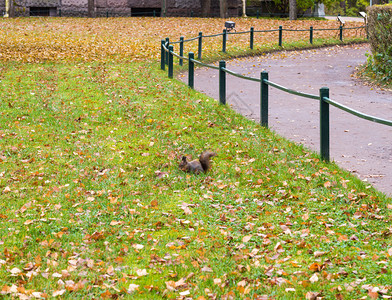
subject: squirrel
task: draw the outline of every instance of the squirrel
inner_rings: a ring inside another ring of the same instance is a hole
[[[216,156],[216,152],[208,151],[209,150],[202,152],[199,158],[188,162],[186,157],[184,156],[183,155],[182,160],[179,165],[179,169],[186,172],[191,172],[198,174],[204,172],[204,173],[208,171],[211,167],[211,163],[210,158],[214,156]]]

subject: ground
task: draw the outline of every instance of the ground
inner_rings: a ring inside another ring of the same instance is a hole
[[[287,140],[176,80],[167,79],[167,73],[160,70],[159,57],[161,39],[167,36],[174,42],[181,34],[190,39],[201,30],[208,34],[219,32],[223,22],[219,19],[158,18],[78,19],[0,19],[0,193],[0,295],[6,299],[58,298],[63,299],[286,299],[391,297],[391,230],[392,210],[391,199],[334,164],[323,162],[318,154]],[[309,47],[308,30],[310,26],[334,29],[315,36],[315,45],[339,43],[335,22],[235,19],[239,30],[277,28],[282,25],[307,31],[284,33],[284,47]],[[259,53],[277,49],[277,36],[275,31],[268,35],[257,35],[254,52],[249,50],[249,36],[230,36],[227,54],[220,53],[222,38],[203,39],[203,58],[210,61],[230,56]],[[183,173],[177,166],[183,155],[195,158],[206,148],[217,152],[210,173],[196,175]],[[353,32],[347,34],[347,41],[364,40]],[[195,43],[188,43],[185,51],[195,51]]]

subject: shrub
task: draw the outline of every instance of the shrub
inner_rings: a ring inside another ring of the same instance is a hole
[[[368,32],[372,53],[368,59],[368,70],[375,74],[377,78],[383,81],[388,81],[392,80],[392,5],[388,5],[368,7]]]

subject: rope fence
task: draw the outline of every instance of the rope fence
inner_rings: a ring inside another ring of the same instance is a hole
[[[329,109],[329,104],[348,113],[369,121],[389,126],[392,126],[392,121],[365,114],[348,107],[329,98],[329,88],[323,87],[319,89],[319,95],[305,93],[293,90],[268,80],[268,72],[264,71],[260,73],[260,79],[239,74],[226,68],[226,61],[222,60],[219,62],[219,66],[210,65],[200,61],[202,54],[202,37],[211,37],[222,36],[222,52],[226,51],[227,36],[230,34],[246,34],[250,33],[250,48],[253,49],[254,43],[254,32],[266,32],[279,31],[279,46],[282,46],[282,35],[283,29],[281,25],[278,30],[259,30],[255,31],[253,27],[248,31],[234,33],[228,32],[224,28],[223,33],[207,36],[203,36],[201,31],[197,37],[185,40],[182,36],[178,42],[170,43],[168,38],[161,41],[161,69],[164,70],[167,63],[168,67],[168,77],[173,79],[173,56],[177,57],[180,61],[181,66],[183,60],[188,60],[188,86],[193,89],[194,87],[194,72],[195,64],[220,71],[219,72],[219,102],[224,105],[226,104],[226,73],[241,79],[260,83],[260,124],[264,127],[268,128],[268,118],[269,86],[278,89],[287,93],[319,101],[320,105],[320,155],[323,160],[330,161],[330,135],[329,130],[330,126]],[[195,60],[195,56],[193,52],[189,52],[187,57],[183,57],[184,42],[196,40],[199,39],[198,50],[198,60]],[[341,26],[337,29],[314,29],[311,26],[309,30],[298,30],[301,31],[310,31],[309,41],[312,45],[313,33],[316,30],[338,30],[339,37],[342,42],[343,38],[343,30],[352,29],[366,29],[365,26],[346,28]],[[174,53],[172,44],[180,44],[180,54]],[[286,31],[294,31],[291,28]]]

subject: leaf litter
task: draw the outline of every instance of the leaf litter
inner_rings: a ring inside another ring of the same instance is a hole
[[[7,101],[2,104],[0,136],[0,188],[2,195],[0,214],[0,295],[23,299],[44,298],[127,298],[230,299],[239,298],[272,299],[286,296],[309,299],[326,298],[390,297],[391,255],[390,200],[335,166],[322,163],[317,156],[278,137],[175,82],[169,81],[154,69],[156,65],[142,62],[98,62],[120,56],[105,56],[111,51],[132,59],[154,58],[157,43],[145,45],[148,54],[126,49],[142,45],[144,33],[136,33],[131,25],[149,27],[162,26],[162,34],[177,27],[149,19],[77,20],[18,19],[10,21],[1,20],[10,34],[10,41],[1,46],[2,60],[38,61],[51,60],[59,63],[4,63],[0,91]],[[218,152],[211,173],[200,176],[184,174],[177,169],[178,159],[185,153],[197,154],[206,145]],[[74,35],[89,36],[88,30],[108,30],[106,37],[97,37],[84,49],[69,32],[67,42],[65,28],[73,29]],[[178,19],[183,34],[193,36],[195,30],[189,20]],[[56,27],[61,38],[51,44],[40,36],[45,27],[52,36]],[[215,21],[195,20],[206,33],[215,32]],[[110,49],[109,33],[122,36],[120,48]],[[133,37],[135,46],[126,45],[127,33]],[[18,42],[16,36],[28,29],[29,33]],[[162,36],[149,32],[159,42]],[[84,63],[62,63],[76,59]],[[116,26],[126,31],[114,33]],[[244,21],[244,27],[257,21]],[[265,26],[277,24],[266,20]],[[94,42],[99,44],[94,53]]]

